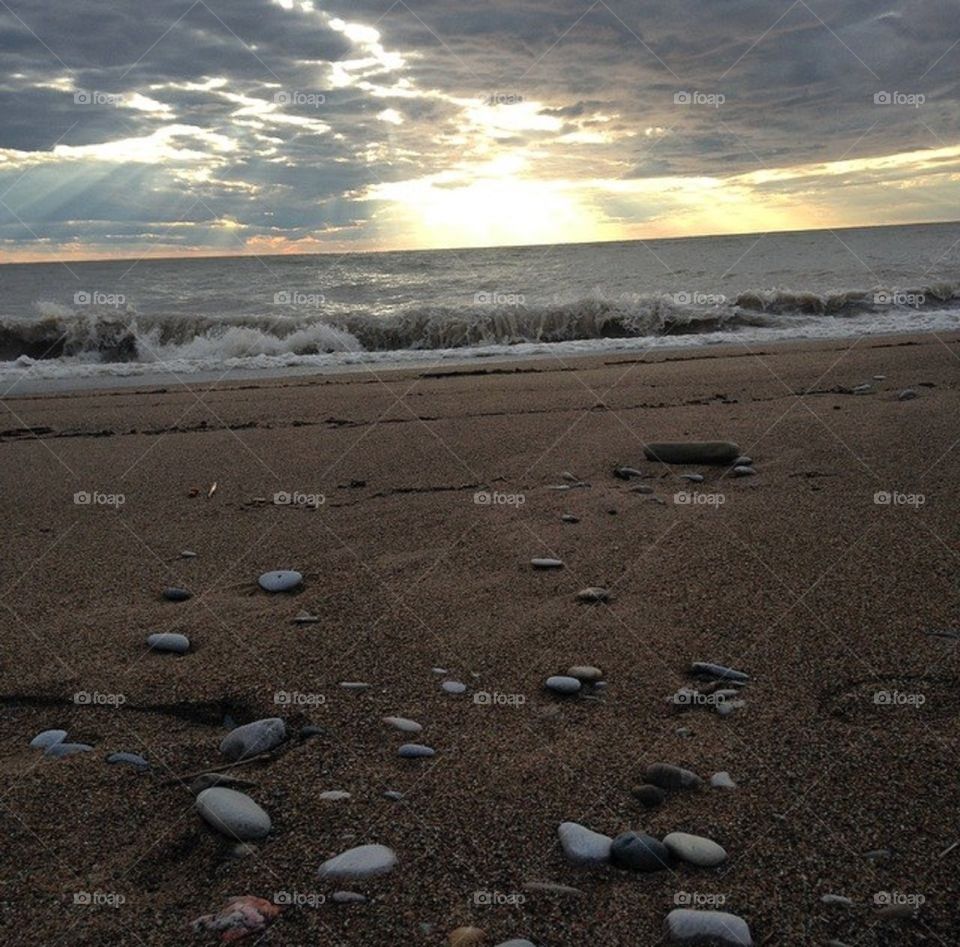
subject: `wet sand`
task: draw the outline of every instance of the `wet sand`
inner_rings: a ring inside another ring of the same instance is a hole
[[[957,628],[959,338],[916,337],[672,353],[236,384],[5,399],[2,490],[0,788],[4,929],[9,943],[184,944],[189,922],[235,894],[294,901],[261,944],[439,944],[460,924],[485,928],[491,945],[522,936],[541,946],[659,944],[665,915],[686,898],[745,917],[757,944],[929,944],[955,941],[959,847],[941,856],[960,836],[955,770],[960,733],[957,640],[925,632]],[[227,762],[217,750],[227,725],[276,716],[323,732],[237,770],[274,823],[270,837],[240,858],[199,820],[182,777]],[[557,825],[571,819],[602,833],[688,831],[717,840],[730,856],[719,869],[683,867],[646,876],[568,865],[557,841]],[[719,661],[750,673],[745,707],[724,718],[707,708],[675,715],[664,699],[686,684],[691,660]],[[680,481],[680,470],[644,460],[646,441],[729,438],[754,460],[755,477],[734,478],[723,468],[695,467],[704,483]],[[738,788],[677,794],[647,811],[630,794],[652,762],[682,764],[704,777],[726,769]],[[316,878],[321,861],[368,841],[392,847],[400,868],[375,882],[331,883]],[[574,664],[599,665],[609,682],[598,699],[551,697],[542,681]],[[390,713],[419,720],[433,760],[399,760],[395,750],[409,738],[380,723]],[[95,749],[63,760],[46,759],[27,742],[50,726]],[[282,567],[305,573],[302,592],[270,596],[256,589],[258,574]],[[879,920],[878,894],[926,899],[916,919]],[[147,651],[147,634],[183,631],[193,646],[183,658]],[[153,766],[146,775],[104,760],[119,749],[144,754]],[[531,880],[576,885],[583,895],[567,897],[523,890]],[[640,468],[652,497],[611,475],[617,463]],[[578,605],[574,595],[587,585],[612,589],[611,604]],[[319,903],[344,887],[371,896],[365,905]],[[469,685],[465,696],[444,694],[435,666]],[[323,498],[317,506],[273,504],[282,492]],[[566,568],[535,573],[532,556],[558,556]],[[195,594],[182,604],[162,600],[164,586],[183,586]],[[855,899],[852,908],[820,903],[827,892]],[[350,800],[323,801],[324,790],[349,790]],[[567,471],[590,485],[563,491]],[[370,682],[365,692],[343,690],[340,681]],[[301,610],[318,616],[317,624],[292,624]]]

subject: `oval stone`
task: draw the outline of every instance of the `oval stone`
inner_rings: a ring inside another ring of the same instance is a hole
[[[535,569],[558,569],[563,567],[563,562],[558,559],[546,557],[531,558],[531,566]]]
[[[183,654],[189,650],[190,644],[189,639],[185,635],[177,633],[156,633],[148,636],[147,641],[148,646],[153,650]]]
[[[388,716],[381,719],[385,724],[405,733],[420,733],[423,728],[419,723],[410,719],[396,716]]]
[[[290,591],[300,586],[304,580],[302,574],[293,570],[275,570],[261,575],[258,581],[261,588],[272,593]]]
[[[286,737],[286,729],[284,721],[280,718],[265,718],[238,727],[231,731],[220,743],[220,751],[229,758],[235,761],[271,750],[283,742]]]
[[[720,864],[726,860],[727,854],[723,847],[710,839],[682,832],[673,832],[664,837],[663,843],[670,852],[678,858],[689,863],[702,867],[713,867]]]
[[[572,676],[562,675],[555,675],[548,678],[545,683],[546,688],[556,693],[564,695],[570,695],[579,692],[582,686],[581,681]]]
[[[463,683],[458,681],[444,681],[441,685],[442,688],[447,694],[458,695],[465,693],[468,687]]]
[[[573,666],[567,669],[566,676],[577,679],[583,683],[595,683],[603,679],[603,673],[599,668],[592,666]]]
[[[185,601],[192,597],[192,593],[186,589],[177,587],[169,587],[164,589],[162,594],[164,599],[175,602]]]
[[[610,862],[618,867],[643,872],[659,871],[668,868],[670,861],[668,849],[665,844],[653,837],[640,832],[628,831],[618,836],[613,840],[610,850]]]
[[[367,844],[350,849],[324,862],[317,871],[320,877],[334,879],[357,879],[378,876],[391,872],[397,863],[396,854],[388,847],[378,844]]]
[[[608,589],[601,587],[588,587],[579,591],[576,597],[578,601],[589,603],[603,603],[608,602],[611,598],[611,594]]]
[[[81,753],[92,751],[93,747],[91,745],[80,743],[73,743],[57,742],[47,747],[44,752],[44,756],[50,756],[54,758],[61,758]]]
[[[703,780],[693,772],[671,764],[658,763],[648,766],[645,772],[646,782],[664,789],[697,789],[702,786]]]
[[[669,942],[678,944],[715,943],[737,947],[752,947],[753,942],[747,923],[740,917],[726,912],[689,909],[675,909],[668,914],[665,923],[666,934]]]
[[[66,730],[58,729],[51,729],[43,731],[35,736],[30,742],[30,747],[37,748],[45,750],[54,745],[63,742],[68,735]]]
[[[593,831],[575,822],[564,822],[558,828],[558,833],[563,851],[568,860],[578,865],[592,865],[605,863],[609,861],[612,842],[610,837]]]
[[[333,893],[331,899],[334,903],[343,904],[355,904],[364,903],[368,900],[366,896],[358,892],[344,891],[338,891]]]
[[[399,747],[397,754],[403,758],[413,759],[434,757],[436,751],[432,748],[424,745],[408,743]]]
[[[149,769],[151,764],[142,756],[138,754],[126,752],[114,752],[107,756],[106,761],[109,764],[123,764],[132,766],[138,769]]]
[[[756,472],[754,467],[743,465],[733,467],[733,476],[738,477],[753,476]]]
[[[260,839],[266,836],[271,830],[271,821],[267,813],[252,799],[243,793],[223,787],[213,787],[203,790],[196,798],[196,808],[201,817],[213,828],[226,836],[240,840]]]

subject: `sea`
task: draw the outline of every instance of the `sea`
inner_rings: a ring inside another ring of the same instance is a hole
[[[960,329],[960,222],[831,230],[500,248],[302,255],[123,260],[0,265],[0,397],[37,391],[320,373],[615,353],[803,339],[828,339]]]

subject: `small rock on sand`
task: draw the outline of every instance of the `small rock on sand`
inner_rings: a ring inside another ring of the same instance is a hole
[[[530,564],[535,569],[539,569],[543,570],[548,569],[558,569],[563,567],[563,562],[558,559],[546,557],[538,557],[532,559]]]
[[[632,790],[632,795],[643,805],[648,808],[653,808],[662,804],[666,798],[666,794],[663,789],[657,786],[644,784]]]
[[[573,514],[566,513],[561,516],[561,521],[567,523],[576,523],[580,522],[579,518]]]
[[[698,789],[702,787],[703,781],[700,777],[691,771],[671,764],[657,763],[647,767],[644,774],[647,783],[669,790],[676,789]]]
[[[706,441],[704,442],[661,442],[649,444],[645,449],[645,454],[648,460],[672,464],[727,464],[735,460],[741,453],[735,443],[718,441]]]
[[[319,877],[334,879],[358,879],[383,875],[393,870],[397,863],[397,857],[390,848],[379,844],[367,844],[350,849],[324,862],[318,870]]]
[[[588,587],[579,591],[576,597],[578,601],[589,603],[599,603],[611,601],[611,593],[607,589],[600,587]]]
[[[441,688],[447,693],[453,695],[459,695],[465,693],[467,689],[467,685],[459,681],[451,681],[442,681]]]
[[[340,687],[344,689],[356,692],[360,692],[369,689],[371,685],[369,683],[357,681],[345,681],[340,683]]]
[[[220,751],[230,759],[235,761],[272,750],[286,739],[286,727],[282,718],[265,718],[235,728],[220,742]]]
[[[733,477],[742,477],[753,476],[757,473],[753,467],[744,465],[733,466]]]
[[[29,746],[33,748],[46,749],[65,740],[68,734],[66,730],[58,729],[52,729],[43,731],[35,736],[30,742]]]
[[[829,893],[821,896],[821,902],[828,905],[847,907],[852,906],[854,903],[852,899],[844,896]]]
[[[595,683],[603,679],[603,672],[599,668],[592,666],[573,666],[567,669],[566,676],[573,678],[583,683]]]
[[[213,828],[225,835],[242,841],[262,838],[269,834],[271,827],[271,821],[267,813],[252,799],[243,793],[223,787],[212,787],[201,792],[196,799],[197,812]]]
[[[736,784],[727,771],[721,771],[711,775],[710,782],[711,787],[723,789],[732,789],[736,788]]]
[[[735,947],[752,947],[753,942],[747,923],[740,917],[726,912],[689,909],[675,909],[668,914],[665,923],[665,930],[669,942],[676,944],[716,943]]]
[[[434,756],[436,752],[433,748],[419,744],[402,744],[398,750],[398,755],[403,758],[413,759],[422,758],[429,758]]]
[[[56,758],[62,758],[81,753],[92,751],[93,747],[90,745],[82,743],[74,743],[58,742],[52,744],[45,749],[44,755]]]
[[[192,597],[192,593],[186,589],[177,587],[168,587],[163,590],[162,594],[163,598],[169,601],[176,602],[185,601]]]
[[[358,904],[367,902],[367,897],[361,893],[349,891],[338,891],[333,893],[331,899],[334,903],[341,904]]]
[[[142,756],[138,754],[126,752],[114,752],[107,756],[106,761],[109,764],[122,764],[129,765],[141,770],[145,770],[150,768],[149,762]]]
[[[568,860],[578,865],[592,865],[605,863],[609,861],[612,842],[612,838],[590,830],[576,822],[563,822],[557,830],[563,851]]]
[[[343,801],[351,798],[351,793],[343,790],[329,790],[319,793],[318,797],[320,800],[332,802]]]
[[[917,392],[913,389],[905,389],[898,393],[898,401],[914,400],[917,396]]]
[[[681,832],[673,832],[664,837],[663,843],[676,858],[701,867],[713,867],[720,864],[726,860],[727,854],[723,847],[710,839],[692,834]]]
[[[570,896],[582,896],[584,893],[581,889],[563,884],[551,882],[532,881],[523,883],[522,888],[526,891],[551,895]]]
[[[388,716],[381,719],[384,723],[393,728],[405,733],[418,733],[422,731],[422,726],[417,722],[407,718],[392,716]]]
[[[556,693],[563,695],[570,695],[579,692],[582,686],[581,681],[574,677],[563,675],[555,675],[548,678],[545,683],[546,688]]]
[[[275,570],[270,572],[263,573],[258,580],[260,587],[265,591],[273,593],[291,591],[301,585],[303,581],[302,573],[292,570]]]
[[[749,681],[749,675],[740,671],[720,665],[707,662],[693,662],[691,666],[690,673],[696,676],[704,676],[734,682],[745,682]]]
[[[704,476],[698,473],[685,473],[681,475],[681,478],[694,483],[700,483],[704,481]]]
[[[190,642],[186,635],[178,633],[157,633],[148,636],[147,641],[148,647],[156,651],[169,652],[179,654],[184,654],[190,649]]]
[[[670,863],[669,851],[665,844],[653,837],[640,832],[628,831],[618,836],[613,840],[610,851],[610,862],[618,867],[635,871],[648,872],[658,871],[668,868]]]

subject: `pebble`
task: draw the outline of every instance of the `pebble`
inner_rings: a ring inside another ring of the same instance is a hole
[[[429,758],[434,756],[436,752],[433,748],[424,745],[408,743],[400,746],[398,750],[398,755],[403,758],[415,759],[418,758]]]
[[[538,893],[551,894],[567,896],[582,896],[584,893],[581,889],[567,885],[551,882],[543,882],[535,881],[533,882],[526,882],[521,886],[524,890]]]
[[[177,602],[184,601],[192,597],[192,593],[186,589],[175,587],[168,587],[163,590],[162,594],[163,598],[169,601]]]
[[[286,739],[286,727],[282,718],[265,718],[235,728],[221,741],[219,749],[228,758],[235,761],[272,750]]]
[[[736,444],[729,442],[708,442],[670,442],[650,443],[645,449],[645,455],[648,460],[672,464],[728,464],[741,454]]]
[[[710,784],[713,788],[730,789],[736,788],[736,784],[727,771],[720,771],[712,775],[710,779]]]
[[[184,550],[180,552],[180,557],[189,559],[190,558],[197,558],[197,553],[193,551],[189,550]]]
[[[45,749],[44,755],[56,758],[61,758],[94,750],[91,745],[80,743],[74,743],[58,742],[52,744]]]
[[[829,893],[821,896],[820,901],[825,904],[847,907],[854,905],[853,899],[843,896]]]
[[[743,672],[719,665],[707,662],[694,662],[691,666],[690,673],[694,675],[705,676],[727,680],[733,682],[745,682],[749,681],[749,675]]]
[[[29,746],[33,748],[46,749],[65,740],[68,734],[66,730],[58,729],[49,729],[37,734],[30,742]]]
[[[726,912],[678,908],[669,913],[665,921],[666,934],[670,942],[682,944],[704,943],[715,943],[737,947],[752,947],[753,941],[747,924],[741,917]]]
[[[670,861],[668,847],[654,837],[639,832],[629,831],[623,833],[613,840],[610,850],[610,862],[618,867],[636,871],[649,872],[667,869]]]
[[[868,382],[856,386],[852,389],[852,393],[857,395],[870,393],[874,390],[872,384]]]
[[[686,737],[693,736],[693,731],[689,728],[684,726],[676,728],[675,732],[677,736]]]
[[[568,860],[576,864],[585,865],[603,864],[609,861],[612,843],[612,838],[590,830],[576,822],[563,822],[557,830],[563,851]]]
[[[747,466],[749,467],[753,465],[752,459],[747,456],[743,455],[738,457],[733,461],[732,466]]]
[[[619,479],[626,480],[636,477],[642,477],[643,473],[639,470],[628,466],[619,466],[614,468],[613,475]]]
[[[351,792],[340,790],[328,790],[320,793],[318,797],[320,800],[327,801],[342,801],[351,798]]]
[[[323,878],[340,879],[358,879],[377,876],[391,872],[397,864],[397,857],[391,849],[381,844],[367,844],[350,849],[324,862],[318,869],[318,875]]]
[[[704,481],[704,476],[700,474],[696,473],[685,473],[681,475],[681,478],[690,482],[696,483],[700,483]]]
[[[611,593],[607,589],[600,587],[588,587],[579,591],[576,597],[578,601],[590,603],[598,603],[611,601]]]
[[[566,676],[573,678],[583,683],[595,683],[603,679],[603,672],[599,668],[592,666],[572,666],[566,670]]]
[[[905,389],[898,394],[898,400],[903,401],[915,399],[917,396],[917,392],[913,389]]]
[[[219,913],[202,916],[193,921],[190,926],[195,934],[207,931],[216,933],[222,941],[226,942],[239,940],[252,935],[262,933],[281,913],[281,908],[264,899],[247,895],[229,899]]]
[[[334,903],[343,904],[351,904],[366,903],[368,899],[363,893],[348,891],[337,891],[332,894],[331,899]]]
[[[296,624],[309,624],[318,623],[320,620],[319,616],[313,615],[302,610],[297,616],[292,619],[292,622]]]
[[[568,523],[577,523],[580,521],[578,517],[572,514],[567,513],[561,516],[561,521]]]
[[[672,854],[681,860],[702,867],[713,867],[720,864],[726,860],[727,854],[723,847],[707,838],[683,832],[673,832],[664,837],[663,843]]]
[[[199,814],[210,826],[228,837],[244,840],[264,838],[271,831],[271,820],[267,813],[252,799],[243,793],[224,787],[218,786],[203,790],[196,798],[196,807]]]
[[[445,675],[449,673],[448,669],[439,667],[435,667],[431,669],[433,674],[441,675]]]
[[[645,784],[632,790],[632,795],[643,805],[648,808],[652,808],[660,805],[665,801],[666,797],[664,790],[657,786]]]
[[[756,474],[754,467],[743,465],[733,466],[733,475],[736,477],[741,477],[752,476]]]
[[[291,570],[277,570],[264,573],[259,577],[258,582],[263,590],[273,593],[290,591],[300,586],[304,580],[301,573]]]
[[[388,716],[381,719],[385,724],[398,730],[405,733],[418,733],[422,732],[423,727],[415,721],[406,718],[394,716]]]
[[[447,694],[458,695],[465,693],[467,689],[466,684],[458,681],[444,681],[441,685],[442,688]]]
[[[886,379],[886,375],[882,374],[876,374],[872,377],[874,381],[882,381]]]
[[[127,752],[115,752],[106,757],[107,764],[123,764],[130,765],[142,770],[149,769],[151,764],[141,755]]]
[[[876,917],[882,919],[896,919],[912,917],[918,913],[920,909],[920,904],[914,903],[896,903],[884,906],[880,910],[876,912]]]
[[[560,675],[555,675],[548,678],[545,683],[546,688],[556,693],[564,695],[570,695],[579,692],[582,686],[581,681],[572,676]]]
[[[645,778],[647,782],[663,789],[699,789],[703,784],[703,780],[697,775],[691,771],[671,764],[657,763],[647,767],[645,771]]]
[[[471,947],[482,943],[486,938],[486,933],[482,929],[471,926],[466,926],[455,929],[448,936],[448,941],[449,947]]]
[[[317,725],[309,724],[302,727],[299,732],[299,735],[302,740],[308,739],[315,736],[320,736],[325,734],[324,728]]]
[[[404,794],[398,791],[389,790],[384,792],[383,796],[393,801],[400,801],[404,799]]]
[[[645,495],[651,495],[656,492],[652,486],[645,484],[641,484],[631,488],[629,492]]]
[[[148,646],[153,650],[183,654],[189,650],[190,646],[189,639],[185,635],[178,633],[156,633],[148,636],[147,641]]]
[[[558,569],[563,567],[563,563],[561,560],[553,558],[532,558],[530,564],[535,569]]]
[[[360,692],[369,689],[371,685],[369,683],[356,681],[347,681],[343,682],[340,682],[340,687],[344,689],[356,692]]]

